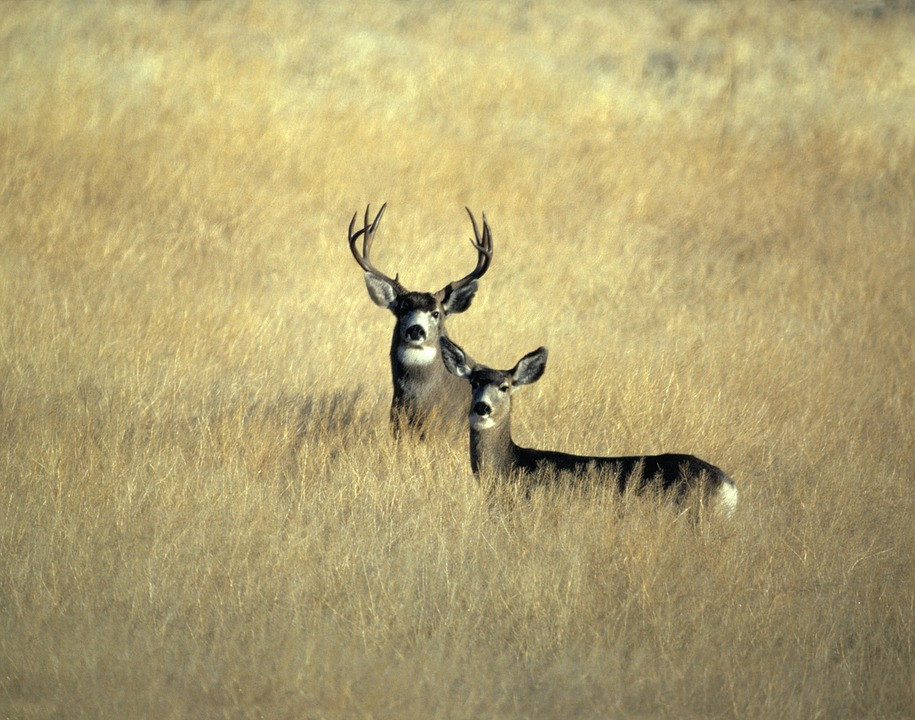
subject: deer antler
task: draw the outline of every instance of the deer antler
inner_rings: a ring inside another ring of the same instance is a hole
[[[356,261],[364,271],[389,283],[398,294],[408,292],[400,283],[398,274],[393,279],[382,273],[374,267],[369,258],[374,235],[379,222],[386,208],[386,203],[384,203],[369,226],[370,205],[366,207],[363,228],[356,232],[353,232],[357,214],[355,212],[349,226],[348,237],[351,251]],[[356,246],[359,236],[363,236],[363,245],[361,255]]]
[[[477,223],[469,208],[465,208],[470,218],[473,227],[475,239],[471,239],[471,243],[478,252],[478,259],[476,268],[470,273],[459,280],[453,281],[439,292],[443,293],[449,289],[453,291],[462,288],[471,282],[480,278],[485,274],[492,260],[493,248],[492,234],[484,212],[483,217],[483,231],[481,236]]]

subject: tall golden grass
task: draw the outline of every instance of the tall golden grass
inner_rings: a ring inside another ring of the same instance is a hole
[[[491,717],[900,718],[915,716],[915,447],[915,124],[915,17],[903,4],[658,2],[603,4],[573,0],[561,4],[3,3],[0,22],[0,718],[472,718]],[[542,343],[551,349],[546,376],[516,398],[515,432],[518,442],[582,453],[694,452],[736,477],[742,501],[732,522],[689,528],[664,507],[611,495],[544,492],[506,508],[490,507],[470,473],[465,440],[394,444],[388,432],[390,316],[372,305],[344,240],[351,213],[389,201],[374,259],[414,289],[433,290],[474,264],[464,206],[488,212],[496,256],[472,309],[449,324],[452,336],[480,361],[503,368]]]

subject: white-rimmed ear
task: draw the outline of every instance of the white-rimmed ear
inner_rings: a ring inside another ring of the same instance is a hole
[[[376,305],[387,309],[391,308],[398,295],[397,290],[389,280],[365,271],[365,281],[370,297]]]
[[[448,371],[455,376],[463,378],[468,378],[472,372],[475,366],[475,362],[457,345],[446,336],[440,337],[440,345],[443,363]]]
[[[547,348],[541,347],[536,350],[524,356],[516,365],[511,372],[512,378],[513,390],[521,386],[531,384],[540,379],[545,371],[547,356]]]
[[[456,314],[461,313],[468,309],[478,289],[478,284],[477,280],[472,280],[464,286],[453,290],[447,287],[440,291],[442,306],[446,314]]]

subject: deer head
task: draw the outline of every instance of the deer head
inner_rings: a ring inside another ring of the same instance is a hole
[[[512,394],[525,385],[532,384],[541,378],[546,368],[547,350],[544,346],[526,355],[510,370],[497,370],[477,363],[461,348],[447,337],[441,340],[443,364],[450,373],[469,382],[472,393],[470,402],[469,415],[471,429],[478,431],[486,430],[510,421]]]
[[[458,394],[463,392],[452,383],[439,358],[439,340],[446,336],[445,317],[463,312],[469,308],[478,288],[478,281],[486,272],[492,260],[493,243],[491,230],[484,214],[482,233],[468,208],[475,237],[470,241],[477,253],[477,266],[467,275],[446,285],[435,293],[411,291],[401,285],[398,274],[392,278],[378,270],[371,261],[370,254],[376,231],[386,207],[385,203],[370,223],[370,209],[366,208],[363,227],[355,231],[356,215],[351,220],[348,233],[350,249],[356,261],[363,270],[368,294],[375,304],[391,311],[396,319],[391,348],[392,377],[394,386],[392,416],[401,407],[420,422],[432,405],[442,402],[442,393]],[[361,236],[361,251],[357,243]]]

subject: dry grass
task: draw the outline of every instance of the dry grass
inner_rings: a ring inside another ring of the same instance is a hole
[[[915,126],[915,18],[906,4],[718,3],[589,4],[344,5],[293,3],[3,4],[0,27],[0,718],[233,718],[442,717],[898,718],[915,716],[915,447]],[[720,465],[738,479],[742,503],[733,523],[692,530],[659,506],[610,496],[539,493],[506,509],[488,507],[469,470],[464,443],[394,444],[387,433],[389,317],[372,305],[344,242],[351,212],[389,200],[376,258],[416,289],[435,289],[473,263],[463,205],[488,212],[497,255],[472,310],[451,323],[451,333],[480,361],[504,368],[541,343],[551,347],[545,379],[517,396],[516,439],[579,453],[691,451]]]

